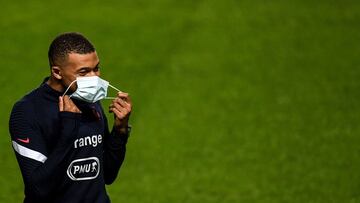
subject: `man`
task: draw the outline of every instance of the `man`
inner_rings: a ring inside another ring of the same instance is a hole
[[[105,184],[111,184],[116,178],[125,156],[126,145],[130,129],[128,122],[132,105],[128,93],[119,92],[108,109],[114,114],[114,124],[111,132],[109,132],[107,121],[99,100],[105,98],[107,88],[108,82],[99,78],[100,74],[99,59],[93,46],[85,37],[78,33],[64,33],[55,38],[50,46],[48,54],[51,71],[51,75],[45,79],[40,86],[25,96],[14,105],[10,118],[9,126],[13,146],[21,171],[25,187],[25,203],[59,202],[70,203],[74,202],[99,203],[105,203],[110,201],[105,188]]]

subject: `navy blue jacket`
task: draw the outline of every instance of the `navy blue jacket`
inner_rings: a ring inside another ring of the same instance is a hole
[[[83,113],[59,112],[58,102],[61,92],[57,92],[44,82],[40,86],[24,97],[14,105],[10,118],[9,127],[12,143],[21,171],[25,187],[25,203],[61,203],[105,203],[110,201],[105,188],[105,184],[111,184],[116,178],[125,156],[128,134],[117,134],[113,129],[110,134],[106,117],[99,102],[92,104],[76,100],[72,100]]]

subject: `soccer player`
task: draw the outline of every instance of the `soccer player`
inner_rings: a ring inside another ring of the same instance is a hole
[[[41,85],[15,103],[10,117],[9,126],[12,143],[22,175],[25,188],[24,203],[75,203],[79,202],[94,203],[106,203],[110,201],[105,188],[105,184],[112,184],[116,178],[125,156],[126,146],[130,130],[128,122],[132,106],[131,100],[128,94],[119,91],[109,107],[109,111],[114,114],[114,127],[109,131],[107,120],[99,100],[106,98],[108,86],[115,88],[106,81],[100,78],[100,72],[99,59],[93,45],[80,33],[63,33],[55,38],[49,48],[48,55],[50,66],[50,76],[45,78]]]

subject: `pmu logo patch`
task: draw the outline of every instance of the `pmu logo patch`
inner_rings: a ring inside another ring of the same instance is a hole
[[[100,163],[98,158],[96,157],[87,157],[89,158],[77,159],[72,161],[69,166],[67,170],[67,174],[69,178],[75,181],[88,180],[94,179],[99,175],[100,167]]]

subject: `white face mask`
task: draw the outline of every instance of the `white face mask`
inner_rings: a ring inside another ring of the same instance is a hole
[[[70,83],[69,87],[64,92],[63,96],[67,93],[71,86],[72,85],[76,82],[77,84],[77,90],[69,96],[86,102],[93,103],[94,103],[102,99],[114,99],[114,97],[107,97],[106,98],[107,94],[108,85],[119,92],[121,92],[120,90],[110,85],[108,81],[104,80],[97,76],[91,76],[89,77],[77,77],[74,81]]]

